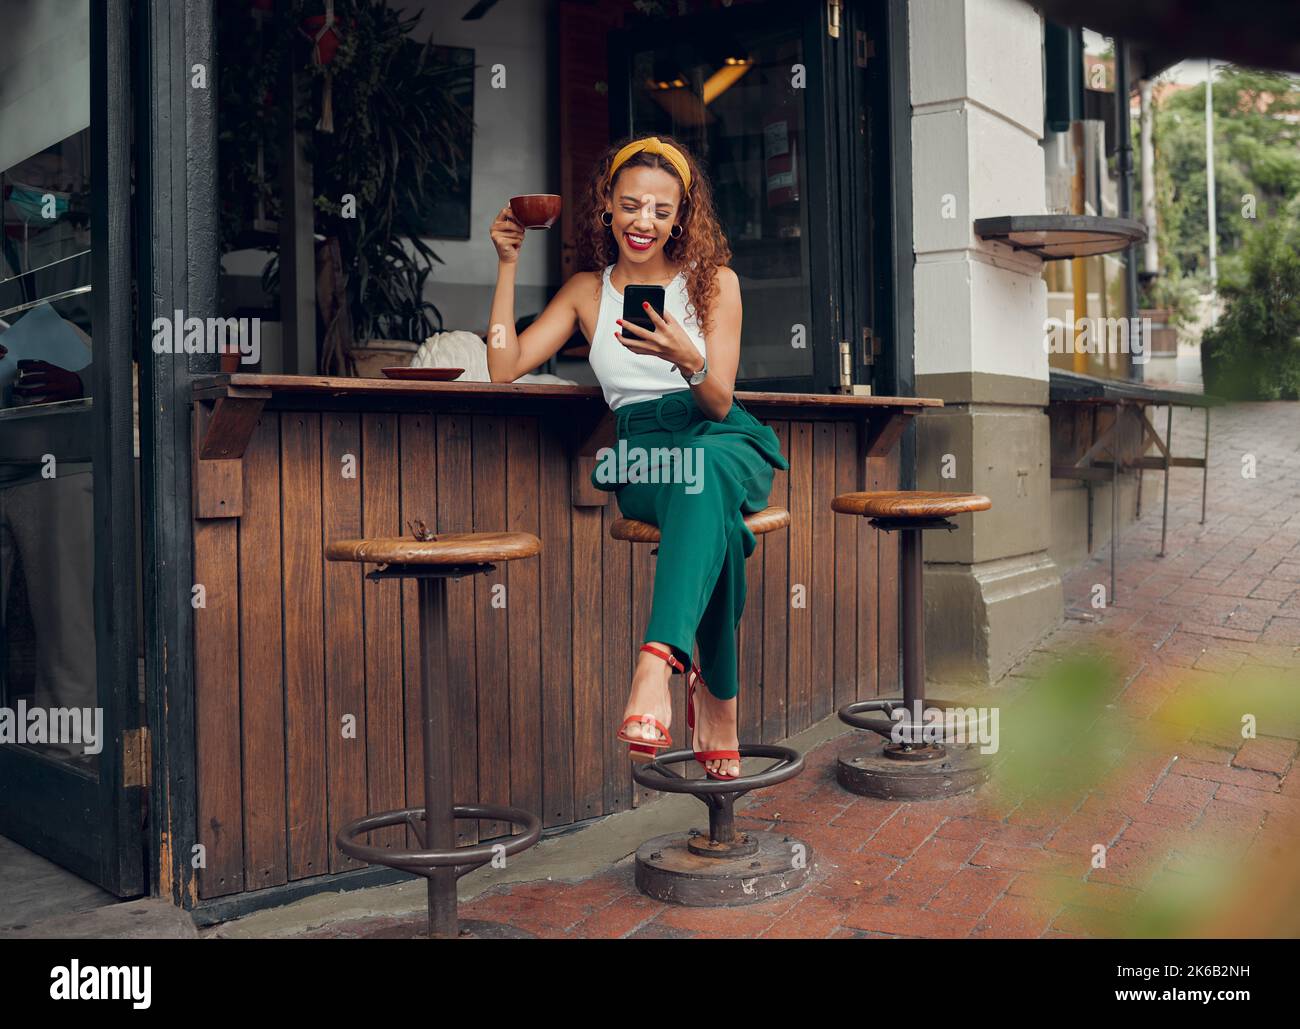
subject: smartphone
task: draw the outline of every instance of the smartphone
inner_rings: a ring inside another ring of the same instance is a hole
[[[660,285],[629,285],[624,288],[624,304],[622,318],[624,322],[633,324],[652,332],[656,327],[642,305],[647,302],[662,318],[665,304],[665,288]]]

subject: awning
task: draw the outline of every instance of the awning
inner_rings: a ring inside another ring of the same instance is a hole
[[[1049,20],[1070,25],[1079,25],[1131,43],[1134,60],[1132,79],[1149,78],[1176,62],[1189,58],[1218,58],[1257,68],[1300,72],[1300,6],[1293,0],[1200,0],[1194,3],[1186,0],[1030,0]]]

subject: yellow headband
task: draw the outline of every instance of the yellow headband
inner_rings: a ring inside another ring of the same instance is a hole
[[[669,162],[680,176],[686,191],[691,187],[691,177],[688,162],[678,149],[652,136],[631,142],[618,151],[611,163],[608,175],[608,183],[612,184],[617,171],[628,159],[638,152],[644,152],[661,156]]]

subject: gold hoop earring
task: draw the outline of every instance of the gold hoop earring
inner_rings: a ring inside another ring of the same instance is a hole
[[[680,238],[684,231],[681,225],[679,223],[674,225],[670,231],[670,238],[675,240]]]
[[[610,227],[612,224],[612,212],[606,211],[601,213],[599,219],[605,227]]]

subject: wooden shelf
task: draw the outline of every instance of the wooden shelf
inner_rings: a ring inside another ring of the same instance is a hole
[[[1017,250],[1029,251],[1046,261],[1086,257],[1121,251],[1146,238],[1146,227],[1137,220],[1083,215],[1028,215],[984,218],[974,220],[974,232],[982,239],[1003,243]]]

